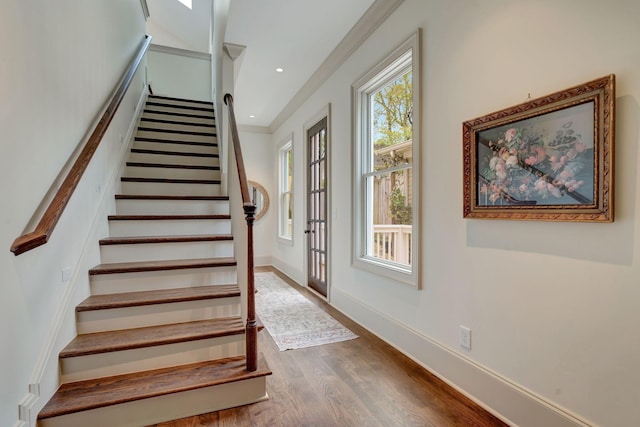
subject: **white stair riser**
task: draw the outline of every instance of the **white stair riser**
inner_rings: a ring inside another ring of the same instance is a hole
[[[116,211],[118,215],[198,215],[229,214],[229,201],[225,200],[154,200],[132,199],[116,199]]]
[[[215,144],[217,140],[215,135],[196,135],[190,134],[168,133],[160,131],[144,130],[139,130],[136,134],[137,137],[147,138],[168,139],[172,140],[189,141],[195,142],[210,143]],[[215,133],[210,131],[200,131],[198,132]]]
[[[181,235],[214,234],[231,234],[231,220],[131,220],[111,220],[109,223],[109,237],[152,236]]]
[[[176,168],[153,167],[131,166],[127,166],[123,176],[129,177],[148,178],[182,179],[207,180],[220,180],[220,170],[208,170],[196,169]]]
[[[199,132],[216,133],[216,127],[207,125],[206,126],[184,123],[180,117],[173,117],[171,118],[165,118],[159,120],[164,120],[172,122],[180,122],[178,123],[170,123],[153,121],[141,120],[140,122],[140,126],[146,128],[151,128],[161,130],[173,130],[195,132]]]
[[[197,117],[177,116],[169,114],[153,113],[145,111],[142,117],[147,118],[163,120],[169,120],[180,121],[188,123],[195,123],[206,124],[210,126],[215,126],[215,121],[214,117],[201,118]],[[150,107],[149,110],[152,111],[158,111],[155,107]],[[189,112],[182,112],[189,115]]]
[[[241,356],[245,354],[245,343],[244,334],[235,335],[176,343],[164,345],[74,357],[60,359],[62,382],[71,382],[162,368],[173,366],[200,362],[227,357]]]
[[[186,196],[216,196],[221,194],[221,184],[194,184],[172,183],[138,182],[122,182],[122,193],[134,195],[163,195]]]
[[[157,98],[152,96],[148,98],[148,102],[153,103],[158,103],[176,107],[183,106],[193,107],[200,108],[213,108],[212,102],[211,104],[209,100],[199,100],[207,103],[199,102],[194,102],[194,100],[186,99],[178,99],[180,98],[173,99]]]
[[[149,163],[172,164],[192,165],[215,166],[219,166],[219,157],[213,157],[190,156],[178,155],[156,154],[142,153],[138,153],[132,152],[129,156],[128,161],[133,162],[145,162]]]
[[[219,317],[240,316],[240,297],[221,298],[140,306],[79,312],[76,316],[77,320],[77,333],[82,334],[159,325],[211,319]]]
[[[168,105],[148,105],[144,108],[157,111],[181,113],[188,114],[213,117],[214,115],[213,111],[195,110],[183,108],[174,104]],[[158,101],[150,100],[154,103],[169,104],[163,100],[164,101]],[[202,105],[192,105],[197,108],[202,108]],[[205,105],[204,108],[208,108]]]
[[[223,241],[187,242],[163,243],[128,244],[108,245],[101,245],[100,250],[102,263],[113,263],[186,259],[225,257],[233,257],[233,240],[225,240]]]
[[[42,420],[39,424],[40,427],[114,427],[136,427],[158,423],[245,405],[268,399],[266,388],[266,377],[259,377],[250,379],[208,387],[115,405]]]
[[[136,140],[133,145],[133,148],[146,150],[167,151],[174,152],[195,153],[218,154],[218,147],[214,145],[198,145],[179,143],[146,141],[142,140]],[[183,140],[177,137],[167,136],[166,140],[176,141]],[[211,163],[207,165],[213,165],[213,161],[218,162],[218,158],[209,158]],[[211,141],[203,141],[208,144],[213,142]],[[182,164],[182,162],[178,162],[177,164]],[[151,156],[157,156],[152,154]]]
[[[235,266],[222,267],[200,268],[172,270],[95,275],[90,276],[91,294],[97,295],[130,292],[159,290],[211,285],[234,284],[237,280],[237,272]]]

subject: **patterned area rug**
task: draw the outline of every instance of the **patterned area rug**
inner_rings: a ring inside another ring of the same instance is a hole
[[[280,279],[274,272],[260,272],[255,274],[256,293],[256,312],[281,351],[308,347],[338,342],[357,338],[359,337],[342,325],[327,313],[319,308],[304,296]]]

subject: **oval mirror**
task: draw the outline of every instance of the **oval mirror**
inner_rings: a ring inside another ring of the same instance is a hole
[[[254,181],[248,180],[249,190],[251,201],[255,204],[256,208],[256,212],[254,221],[259,221],[265,214],[268,209],[269,205],[269,197],[267,192],[265,188],[260,184]]]

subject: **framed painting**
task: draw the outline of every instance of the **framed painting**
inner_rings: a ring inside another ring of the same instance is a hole
[[[468,218],[592,222],[613,222],[614,174],[615,78],[614,74],[595,80],[468,121],[463,123],[463,217]]]

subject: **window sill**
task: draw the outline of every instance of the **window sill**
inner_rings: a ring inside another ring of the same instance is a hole
[[[416,289],[420,289],[420,286],[417,272],[414,265],[413,268],[399,264],[386,262],[372,257],[361,257],[353,260],[352,267],[380,276],[393,280],[393,281]]]

